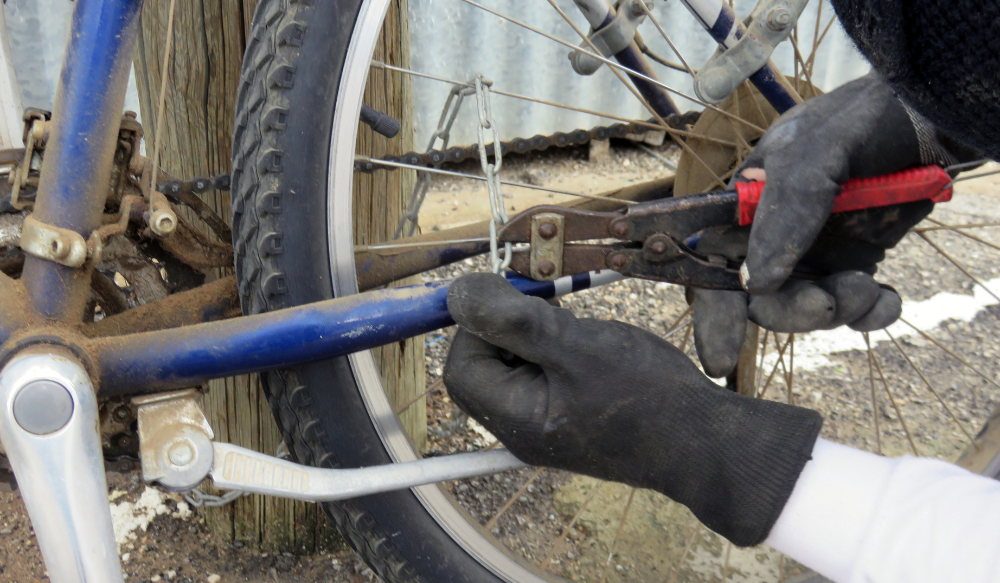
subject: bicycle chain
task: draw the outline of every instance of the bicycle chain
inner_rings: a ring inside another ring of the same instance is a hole
[[[177,195],[185,192],[189,192],[197,194],[212,190],[222,190],[226,191],[230,190],[230,174],[220,174],[211,178],[201,177],[196,177],[186,181],[178,180],[172,180],[156,184],[156,190],[166,195]]]
[[[517,138],[501,142],[501,156],[511,153],[523,154],[543,150],[552,147],[561,148],[586,144],[592,140],[605,140],[611,138],[622,138],[630,134],[642,134],[656,129],[647,125],[632,123],[619,123],[608,126],[598,126],[589,130],[581,128],[570,132],[559,132],[549,135],[539,135],[529,138]],[[419,152],[412,151],[399,156],[385,156],[377,160],[355,160],[354,171],[370,174],[378,170],[397,170],[396,166],[378,165],[379,160],[416,166],[437,167],[444,164],[455,164],[474,158],[479,160],[479,146],[474,144],[469,146]],[[686,113],[669,116],[664,119],[672,129],[685,129],[685,126],[696,123],[701,111],[691,111]],[[494,144],[486,146],[487,156],[493,156]]]
[[[517,138],[501,142],[501,155],[512,153],[522,154],[544,150],[554,146],[560,148],[583,145],[593,140],[605,140],[611,138],[622,138],[630,134],[642,134],[656,129],[646,125],[631,123],[619,123],[608,126],[598,126],[588,130],[583,128],[568,132],[557,132],[550,135],[539,135],[529,138]],[[433,150],[421,153],[412,151],[400,156],[384,156],[378,160],[411,165],[436,167],[445,164],[456,164],[480,156],[478,144],[468,146],[448,148],[444,150]],[[230,174],[220,174],[211,178],[197,177],[185,181],[173,180],[157,183],[156,191],[168,195],[176,195],[186,192],[198,194],[212,190],[230,191]],[[664,119],[672,129],[681,129],[696,122],[702,112],[691,111],[686,113],[668,116]],[[378,170],[396,170],[396,167],[379,165],[377,160],[355,161],[354,168],[357,172],[372,173]],[[487,156],[493,156],[494,144],[486,146]]]

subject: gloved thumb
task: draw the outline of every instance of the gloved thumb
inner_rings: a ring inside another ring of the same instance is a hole
[[[449,312],[458,324],[469,332],[494,345],[509,351],[528,361],[543,365],[556,364],[558,359],[558,346],[565,330],[576,319],[570,311],[552,306],[542,299],[523,295],[502,276],[488,273],[472,273],[459,278],[450,286],[447,299]]]

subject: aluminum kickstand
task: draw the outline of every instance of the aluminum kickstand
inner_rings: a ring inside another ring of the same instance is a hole
[[[123,579],[110,513],[102,452],[98,430],[98,409],[94,391],[87,372],[70,353],[51,346],[28,348],[12,358],[0,373],[0,401],[4,406],[0,418],[0,435],[16,477],[51,581],[55,583],[121,583]]]
[[[229,444],[214,443],[214,464],[209,474],[217,488],[237,490],[309,501],[332,501],[385,492],[438,482],[473,477],[527,466],[505,449],[464,453],[400,463],[356,469],[323,469],[304,466]]]

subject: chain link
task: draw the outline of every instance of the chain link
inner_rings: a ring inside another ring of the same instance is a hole
[[[522,154],[545,150],[552,147],[567,147],[584,145],[593,140],[605,140],[611,138],[624,138],[630,135],[638,135],[657,130],[645,124],[629,123],[621,123],[608,126],[599,126],[589,129],[577,129],[570,132],[557,132],[550,135],[537,135],[530,138],[517,138],[501,143],[501,155],[513,153]],[[388,162],[419,166],[438,167],[444,164],[455,164],[478,157],[478,144],[469,146],[432,150],[421,153],[413,151],[397,156],[389,155],[376,159],[365,158],[356,160],[354,166],[355,172],[370,173],[380,170],[398,170],[395,166],[379,165],[379,159]],[[694,111],[668,116],[665,120],[672,129],[683,129],[696,122],[701,112]],[[493,155],[494,143],[487,145],[487,155]]]
[[[220,174],[211,178],[201,177],[196,177],[186,181],[176,180],[172,180],[156,184],[156,190],[166,195],[177,195],[185,192],[189,192],[197,194],[213,190],[223,190],[228,191],[230,188],[230,174]]]
[[[188,493],[183,494],[184,500],[190,505],[195,508],[206,507],[217,507],[226,505],[245,495],[250,495],[250,492],[235,490],[229,491],[220,496],[206,494],[196,487]]]
[[[450,131],[466,97],[474,93],[474,88],[456,85],[451,90],[440,115],[438,125],[431,138],[424,156],[431,157],[440,150],[435,150],[436,141],[441,140],[441,150],[447,149],[450,136]],[[419,212],[430,186],[431,176],[429,172],[419,172],[416,184],[407,205],[407,212],[401,217],[393,239],[398,239],[404,236],[409,237],[413,235],[417,229]],[[412,158],[411,153],[404,155]]]
[[[493,82],[478,74],[473,80],[477,100],[479,123],[477,130],[479,157],[485,175],[492,216],[492,220],[489,225],[491,270],[499,275],[508,267],[512,259],[512,245],[509,241],[504,244],[504,259],[499,258],[497,228],[510,220],[505,211],[499,173],[502,167],[502,148],[493,148],[494,162],[490,163],[486,145],[486,130],[492,133],[492,144],[501,144],[499,130],[492,115],[490,99],[490,88]]]

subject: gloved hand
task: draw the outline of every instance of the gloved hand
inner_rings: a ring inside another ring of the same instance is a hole
[[[461,327],[452,344],[443,379],[453,401],[501,440],[520,459],[529,464],[552,467],[659,491],[691,509],[705,525],[740,546],[756,545],[765,539],[784,506],[816,440],[823,419],[816,412],[774,402],[753,399],[724,390],[708,380],[680,350],[650,332],[619,322],[577,318],[568,310],[555,307],[541,299],[523,296],[501,276],[481,273],[464,276],[451,285],[448,295],[449,312]]]
[[[748,319],[775,332],[801,332],[847,325],[862,332],[881,329],[899,318],[902,302],[893,289],[878,285],[871,276],[889,248],[895,246],[908,230],[932,211],[933,203],[924,201],[829,216],[834,198],[848,179],[882,175],[915,166],[934,164],[944,166],[981,157],[975,152],[953,141],[901,102],[874,73],[792,108],[768,130],[738,172],[736,180],[767,179],[752,227],[721,229],[703,233],[697,251],[743,261],[741,280],[748,293],[694,290],[695,343],[704,369],[709,376],[722,377],[734,372]],[[813,283],[787,279],[793,269],[823,275],[834,274]]]

